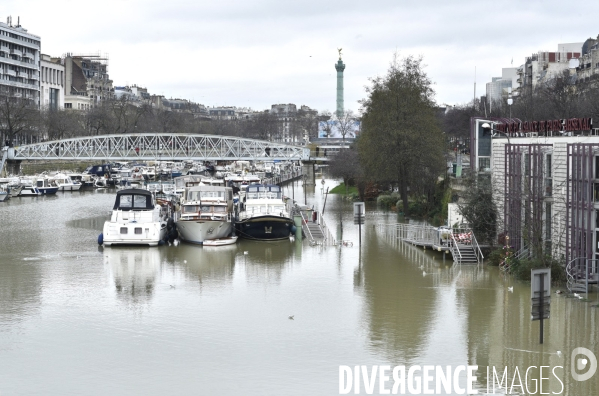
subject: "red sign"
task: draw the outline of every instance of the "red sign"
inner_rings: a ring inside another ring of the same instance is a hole
[[[592,118],[571,118],[569,119],[550,120],[515,122],[501,123],[496,125],[495,129],[505,133],[526,133],[535,132],[542,135],[548,132],[564,132],[587,131],[592,130]]]

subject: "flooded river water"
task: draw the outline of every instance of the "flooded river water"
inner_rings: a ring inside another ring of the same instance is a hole
[[[542,391],[568,395],[599,395],[599,373],[586,381],[573,380],[571,352],[581,346],[599,356],[599,311],[596,293],[584,301],[553,294],[550,319],[545,322],[545,341],[539,345],[539,323],[530,321],[530,288],[487,266],[453,266],[449,254],[444,262],[442,254],[388,241],[374,230],[374,224],[397,222],[395,215],[369,208],[362,236],[362,248],[358,248],[358,226],[353,224],[352,204],[330,195],[326,207],[325,220],[338,238],[353,241],[353,247],[309,246],[306,241],[266,243],[242,241],[234,246],[213,248],[185,245],[150,248],[99,248],[96,241],[115,199],[115,192],[102,190],[33,198],[14,198],[0,205],[0,395],[332,395],[340,393],[340,366],[392,367],[478,365],[475,386],[481,395],[487,393],[487,367],[507,372],[511,385],[517,370],[525,383],[525,372],[529,366],[550,366]],[[307,204],[323,207],[320,185],[306,193]],[[304,203],[301,183],[292,190],[286,186],[285,193]],[[512,388],[514,394],[541,394],[528,389]],[[541,374],[530,370],[528,385]],[[362,383],[359,394],[369,393]],[[381,393],[377,382],[374,394]]]

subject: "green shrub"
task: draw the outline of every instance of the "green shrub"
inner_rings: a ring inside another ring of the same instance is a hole
[[[513,250],[506,246],[498,248],[491,251],[486,259],[487,264],[493,266],[499,266],[505,261],[506,257],[513,255]]]
[[[389,195],[379,195],[377,198],[377,205],[383,208],[389,209],[396,205],[398,201],[400,195],[395,192]]]
[[[530,282],[531,278],[530,277],[532,269],[543,268],[551,268],[551,277],[553,282],[558,283],[566,282],[567,278],[566,277],[565,267],[556,260],[549,257],[538,259],[529,259],[513,260],[510,264],[508,272],[513,275],[516,279]]]

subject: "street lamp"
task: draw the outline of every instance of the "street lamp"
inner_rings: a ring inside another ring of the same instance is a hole
[[[509,136],[506,132],[501,131],[494,128],[488,123],[484,122],[481,126],[485,132],[490,131],[502,134],[507,138],[508,142],[508,144],[511,144]],[[493,137],[494,135],[495,134],[490,135]]]

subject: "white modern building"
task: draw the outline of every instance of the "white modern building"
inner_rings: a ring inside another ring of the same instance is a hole
[[[41,55],[40,70],[40,105],[42,109],[55,110],[64,109],[64,91],[65,69],[59,59],[53,58],[47,55],[43,54]]]
[[[41,37],[28,33],[19,23],[13,24],[12,17],[7,17],[7,23],[0,23],[0,95],[23,99],[29,101],[36,106],[40,106],[40,88],[39,73]]]
[[[502,77],[493,77],[491,82],[486,84],[486,94],[488,109],[492,114],[494,107],[499,105],[500,102],[505,102],[512,90],[518,88],[518,81],[517,68],[502,68]]]
[[[592,118],[579,118],[531,121],[518,121],[510,119],[488,119],[472,118],[471,123],[471,170],[483,176],[488,175],[492,179],[493,197],[498,209],[497,232],[506,245],[512,246],[520,257],[550,255],[564,265],[568,274],[568,286],[571,291],[580,291],[599,280],[599,128],[594,128]],[[493,129],[483,128],[488,123]]]

